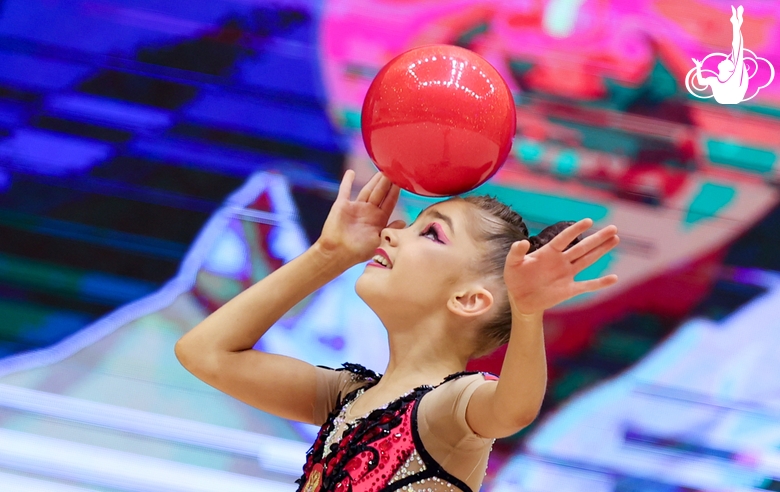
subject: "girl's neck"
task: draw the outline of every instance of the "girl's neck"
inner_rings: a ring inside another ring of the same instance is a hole
[[[468,359],[452,337],[447,337],[445,330],[428,328],[424,330],[407,329],[402,331],[396,331],[388,330],[390,355],[388,366],[378,386],[389,388],[408,389],[423,385],[437,385],[448,375],[465,370]]]

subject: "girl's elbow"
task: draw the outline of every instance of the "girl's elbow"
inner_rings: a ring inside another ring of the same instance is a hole
[[[529,409],[524,411],[519,412],[512,417],[511,426],[518,432],[531,424],[535,421],[539,414],[539,409]]]
[[[184,343],[184,338],[180,338],[175,344],[174,349],[174,353],[178,361],[184,366],[187,359],[187,349],[185,341]]]
[[[539,409],[519,409],[514,412],[504,412],[504,414],[500,416],[496,415],[496,422],[502,430],[499,436],[493,436],[496,437],[507,437],[513,435],[532,424],[535,421],[539,414]]]
[[[192,349],[187,342],[184,337],[177,341],[174,347],[174,353],[177,359],[184,368],[192,372],[191,366],[192,362],[191,361],[195,359],[192,354]]]
[[[521,420],[522,428],[524,428],[532,424],[538,417],[540,413],[540,409],[534,409],[523,416]]]
[[[213,339],[204,336],[196,331],[197,327],[181,337],[174,345],[174,353],[177,359],[186,370],[201,380],[210,384],[216,380],[235,353],[216,346]]]
[[[214,358],[211,355],[200,350],[186,335],[177,341],[174,347],[174,353],[177,359],[184,368],[194,375],[202,379],[209,374],[210,361]]]

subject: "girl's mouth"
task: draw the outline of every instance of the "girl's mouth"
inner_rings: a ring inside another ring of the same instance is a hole
[[[370,266],[375,266],[385,268],[390,268],[390,264],[388,260],[383,256],[379,254],[378,254],[373,257],[371,262],[367,265]]]
[[[377,248],[371,262],[370,261],[369,265],[392,269],[393,264],[388,255],[386,251],[381,248]]]

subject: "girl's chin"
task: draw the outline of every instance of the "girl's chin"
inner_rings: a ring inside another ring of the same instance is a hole
[[[380,271],[378,275],[373,272],[363,272],[357,279],[355,285],[355,291],[360,298],[372,309],[376,306],[384,304],[388,302],[387,295],[388,293],[383,281],[379,278],[382,276]]]

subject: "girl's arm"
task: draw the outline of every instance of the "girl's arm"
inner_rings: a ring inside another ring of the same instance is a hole
[[[350,201],[350,192],[355,172],[347,171],[340,186],[338,196],[325,222],[322,235],[314,245],[301,255],[278,269],[225,304],[182,337],[175,346],[176,356],[185,368],[208,384],[257,408],[284,418],[311,423],[316,394],[316,367],[294,358],[257,351],[252,348],[266,331],[296,304],[353,265],[369,259],[380,242],[380,235],[398,199],[399,189],[379,172],[362,189],[355,201]]]
[[[507,257],[504,278],[513,315],[510,339],[501,372],[501,378],[496,382],[484,384],[474,392],[467,407],[466,420],[474,432],[483,437],[498,438],[512,435],[531,423],[538,415],[546,389],[547,378],[542,319],[545,310],[579,294],[600,289],[616,283],[617,278],[614,274],[588,281],[574,282],[574,275],[591,265],[618,244],[617,228],[610,226],[601,230],[567,250],[569,244],[592,225],[592,221],[585,219],[567,228],[539,250],[526,256],[530,243],[523,241],[514,244]]]
[[[344,271],[348,265],[332,260],[316,243],[310,249],[272,273],[222,306],[180,339],[175,346],[175,353],[182,365],[195,376],[219,390],[260,409],[284,418],[305,422],[310,422],[316,394],[316,369],[312,365],[297,359],[253,350],[253,346],[277,320],[296,304]]]
[[[513,314],[511,334],[501,371],[501,376],[498,381],[484,384],[474,392],[467,408],[466,418],[469,425],[474,432],[482,437],[499,438],[514,434],[531,423],[538,415],[546,389],[547,379],[547,370],[542,321],[543,313],[529,314]]]

